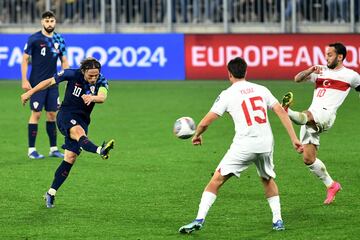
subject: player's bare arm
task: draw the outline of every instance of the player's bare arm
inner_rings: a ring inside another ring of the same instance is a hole
[[[90,102],[100,103],[104,103],[107,97],[107,90],[105,88],[101,87],[99,90],[98,95],[85,94],[81,96],[84,101],[84,102],[86,105],[90,105],[92,103]]]
[[[69,65],[68,60],[66,56],[62,56],[61,59],[61,65],[62,69],[68,69],[69,67]]]
[[[220,116],[213,112],[209,112],[200,122],[197,127],[196,131],[192,140],[193,145],[201,145],[202,143],[202,136],[201,138],[202,133],[204,133],[211,124],[214,121]]]
[[[320,74],[322,70],[321,66],[313,66],[309,68],[303,71],[302,71],[295,76],[294,79],[295,82],[302,82],[306,81],[310,79],[310,74],[313,73]]]
[[[53,77],[48,79],[47,79],[43,81],[36,85],[36,86],[25,93],[21,95],[21,99],[23,106],[27,102],[34,93],[38,92],[47,88],[55,84],[56,84],[55,78]]]
[[[294,148],[297,152],[302,153],[303,149],[303,147],[298,138],[297,137],[290,119],[289,119],[288,115],[278,102],[273,107],[272,109],[276,114],[279,118],[286,130],[292,142]]]
[[[26,91],[30,90],[31,88],[30,82],[28,81],[27,77],[28,65],[30,57],[28,54],[24,53],[23,56],[21,67],[22,81],[22,89]]]

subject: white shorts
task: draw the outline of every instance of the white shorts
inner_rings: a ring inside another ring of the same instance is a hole
[[[308,110],[312,113],[313,117],[318,129],[316,131],[320,133],[329,130],[333,125],[335,121],[336,117],[336,112],[331,111],[324,108],[320,108],[314,109],[316,108],[312,108]]]
[[[300,140],[302,144],[312,144],[318,146],[316,147],[320,146],[320,133],[316,131],[311,127],[306,125],[302,125],[300,129]]]
[[[240,177],[240,173],[247,169],[253,162],[256,166],[258,175],[264,179],[275,178],[276,176],[274,171],[273,156],[273,151],[265,153],[249,153],[237,151],[237,148],[232,145],[223,158],[219,164],[216,170],[219,171],[222,176],[225,176],[229,174],[233,174],[238,177]]]

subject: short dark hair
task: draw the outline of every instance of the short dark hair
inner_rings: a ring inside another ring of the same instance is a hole
[[[91,57],[86,57],[88,58],[83,59],[80,64],[80,68],[84,73],[86,70],[93,69],[99,69],[100,72],[101,68],[101,65],[99,61],[95,58]]]
[[[339,54],[343,55],[343,60],[345,60],[347,53],[346,47],[341,43],[340,42],[336,42],[336,43],[329,44],[328,46],[330,47],[334,47],[335,49],[336,54],[340,55]]]
[[[49,18],[56,18],[54,13],[51,11],[46,11],[42,13],[42,19]]]
[[[231,60],[230,60],[227,66],[228,71],[236,78],[240,79],[245,77],[247,68],[247,64],[245,60],[239,57],[237,57]]]

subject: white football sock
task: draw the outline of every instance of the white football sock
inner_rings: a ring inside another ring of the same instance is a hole
[[[205,191],[206,192],[203,192],[200,204],[199,203],[199,208],[198,213],[196,219],[205,219],[206,216],[210,208],[215,201],[217,196],[214,193]]]
[[[50,147],[50,152],[58,151],[58,147],[57,146],[54,146]]]
[[[48,193],[53,196],[55,196],[55,195],[57,191],[55,189],[51,188],[48,190]]]
[[[101,152],[102,147],[100,146],[99,146],[96,151],[96,153],[100,154]]]
[[[29,155],[34,151],[36,151],[36,148],[34,147],[29,147],[28,150],[28,155]]]
[[[315,162],[311,165],[308,165],[309,170],[314,174],[320,179],[321,179],[326,186],[326,187],[330,187],[333,182],[333,180],[328,173],[324,164],[320,159],[316,158]]]
[[[267,200],[271,209],[273,216],[272,222],[275,223],[279,220],[282,220],[281,213],[280,199],[279,196],[272,196],[274,197],[267,198]]]
[[[305,125],[308,121],[307,115],[305,113],[301,112],[294,111],[289,108],[288,109],[288,115],[291,120],[296,124],[299,125]]]

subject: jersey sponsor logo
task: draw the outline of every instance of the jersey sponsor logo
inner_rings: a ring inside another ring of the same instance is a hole
[[[326,79],[328,78],[322,79],[324,78],[319,78],[316,80],[316,84],[315,89],[320,88],[334,89],[337,90],[344,91],[348,90],[349,87],[350,89],[350,84],[346,82],[340,80]]]
[[[71,119],[70,122],[71,124],[76,125],[76,123],[77,123],[75,119]]]
[[[63,75],[64,74],[64,70],[60,71],[57,73],[57,77],[58,75],[59,77]]]
[[[34,102],[33,103],[33,108],[36,109],[38,108],[39,104],[40,103],[36,101]]]

